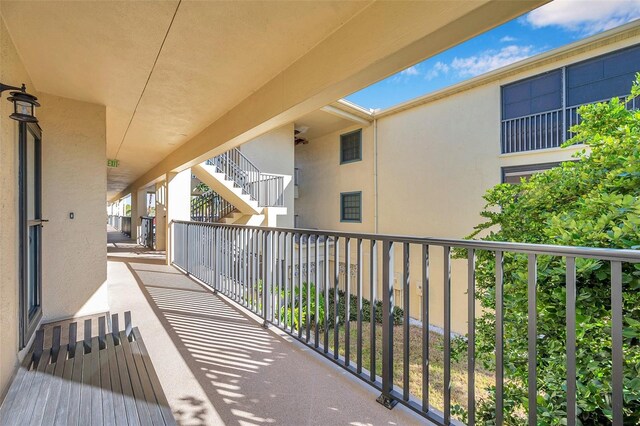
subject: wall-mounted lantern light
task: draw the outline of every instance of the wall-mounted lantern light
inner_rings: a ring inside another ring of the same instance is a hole
[[[9,101],[14,103],[14,113],[10,115],[10,118],[22,122],[39,122],[35,115],[35,107],[39,107],[40,105],[37,101],[36,97],[26,92],[26,87],[23,83],[21,87],[10,86],[0,83],[0,93],[1,93],[7,90],[14,90],[7,99]]]

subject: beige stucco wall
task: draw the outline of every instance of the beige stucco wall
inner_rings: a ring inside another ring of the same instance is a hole
[[[106,215],[104,202],[106,197],[105,145],[106,141],[104,107],[36,92],[2,21],[0,19],[0,82],[15,85],[26,83],[30,92],[37,95],[42,105],[37,112],[43,132],[42,151],[42,211],[44,219],[50,219],[43,229],[42,263],[43,321],[104,311],[108,310],[106,288],[106,238],[105,231]],[[19,318],[18,223],[18,124],[8,116],[12,113],[12,104],[6,101],[7,93],[3,93],[0,103],[0,351],[0,400],[4,395],[22,354],[18,352]],[[74,212],[76,219],[69,219],[69,212]]]
[[[18,264],[18,159],[17,143],[18,137],[18,123],[8,117],[13,111],[13,105],[6,100],[8,93],[4,92],[0,101],[0,400],[3,396],[18,363],[18,322],[19,310],[18,297],[19,293],[18,282],[19,277]],[[21,62],[4,24],[0,19],[0,81],[6,84],[18,85],[24,82],[32,90],[32,85],[29,77]]]
[[[292,123],[269,132],[256,138],[240,147],[241,152],[252,162],[256,165],[261,172],[274,174],[285,175],[284,205],[287,209],[287,215],[277,215],[276,223],[278,227],[292,228],[294,224],[294,187],[293,183],[294,165],[294,127]]]
[[[483,221],[479,214],[485,203],[482,197],[486,190],[501,182],[501,167],[534,164],[567,160],[576,149],[556,149],[504,155],[500,155],[500,89],[502,85],[640,42],[636,37],[596,47],[567,58],[558,59],[486,84],[391,114],[384,114],[377,121],[378,159],[378,233],[385,234],[462,238],[471,233],[474,226]],[[350,127],[296,147],[296,167],[301,168],[300,196],[296,201],[296,212],[301,215],[301,227],[373,233],[374,207],[373,143],[371,127],[363,131],[363,162],[339,166],[339,135],[358,127]],[[452,326],[455,331],[465,334],[467,325],[466,302],[467,271],[465,261],[454,260],[452,266]],[[443,326],[443,253],[441,248],[432,248],[430,259],[430,324]],[[363,190],[363,223],[359,225],[340,223],[338,215],[339,193],[348,190]],[[420,319],[421,293],[418,289],[420,278],[420,247],[412,247],[411,264],[411,317]],[[402,248],[397,246],[395,254],[395,278],[401,283]],[[369,278],[364,270],[365,282]]]
[[[43,217],[50,220],[43,228],[43,306],[44,322],[74,316],[80,316],[108,310],[106,288],[106,213],[105,209],[106,189],[106,142],[105,107],[45,94],[41,94],[40,99],[42,106],[39,111],[40,125],[43,129],[42,202]],[[69,212],[74,212],[74,219],[69,218]]]
[[[310,141],[306,144],[297,146],[295,152],[295,166],[300,169],[300,180],[295,209],[301,228],[321,229],[360,232],[374,232],[373,153],[373,130],[372,126],[355,125]],[[340,165],[340,135],[362,128],[362,160]],[[340,193],[362,191],[362,223],[346,223],[340,221]]]

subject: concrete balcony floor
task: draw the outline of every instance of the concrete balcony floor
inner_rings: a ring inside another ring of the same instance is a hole
[[[134,325],[139,327],[176,420],[183,425],[402,425],[429,424],[423,419],[401,405],[389,411],[375,401],[378,392],[274,327],[264,330],[258,317],[213,293],[165,262],[163,253],[148,252],[111,227],[108,231],[108,288],[111,313],[131,311]]]

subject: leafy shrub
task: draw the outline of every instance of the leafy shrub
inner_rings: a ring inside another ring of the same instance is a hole
[[[626,111],[624,103],[615,98],[607,103],[584,106],[579,109],[583,122],[570,130],[576,135],[566,144],[584,143],[589,149],[575,153],[575,160],[537,175],[519,185],[499,184],[486,193],[487,206],[481,215],[486,219],[469,238],[488,231],[486,240],[629,249],[640,249],[640,111]],[[577,389],[578,421],[585,425],[612,424],[611,393],[611,320],[610,263],[589,259],[576,259],[577,284],[576,305],[577,341]],[[538,329],[537,350],[538,425],[566,424],[566,395],[565,258],[538,256]],[[523,413],[527,412],[527,260],[525,255],[504,254],[504,325],[505,423],[510,424],[525,424]],[[640,266],[624,263],[623,267],[624,313],[624,425],[640,424]],[[479,250],[477,264],[477,296],[483,308],[482,315],[477,321],[477,355],[486,368],[495,368],[494,348],[495,340],[495,256]],[[490,400],[478,402],[478,423],[494,424],[495,389],[490,389]],[[640,73],[632,89],[632,98],[640,95]]]
[[[296,287],[293,289],[294,301],[293,307],[289,306],[285,307],[283,301],[280,311],[280,320],[284,322],[286,318],[289,324],[292,320],[295,328],[306,327],[307,318],[309,318],[310,325],[319,327],[324,330],[326,317],[326,324],[329,328],[333,328],[335,323],[334,312],[334,299],[335,289],[329,289],[328,317],[326,314],[325,305],[325,295],[321,289],[319,296],[319,317],[317,322],[315,316],[315,298],[316,287],[312,282],[309,287],[310,299],[310,313],[307,312],[307,288],[308,284],[305,281],[302,285],[302,324],[298,324],[299,312],[298,302],[300,289]],[[346,293],[338,289],[338,325],[344,325],[346,316]],[[358,300],[356,295],[350,295],[350,310],[349,321],[357,321]],[[393,309],[393,321],[394,325],[401,325],[403,321],[404,310],[395,306]],[[363,307],[362,318],[363,322],[370,322],[370,301],[363,298],[362,303]],[[382,301],[377,301],[375,306],[376,322],[382,324]],[[291,301],[291,290],[287,291],[283,290],[281,293],[281,299]],[[290,318],[293,312],[293,319]]]
[[[316,305],[316,294],[317,288],[312,282],[309,286],[305,281],[302,285],[302,308],[301,315],[302,323],[299,324],[300,307],[299,304],[300,288],[294,286],[293,293],[294,298],[293,306],[289,305],[285,308],[284,300],[291,302],[291,290],[287,291],[281,290],[281,298],[280,321],[288,324],[293,323],[295,329],[300,329],[306,327],[308,319],[311,326],[323,326],[325,319],[325,300],[323,292],[319,292],[319,317],[315,319]],[[309,290],[310,295],[309,312],[307,312],[307,294]]]

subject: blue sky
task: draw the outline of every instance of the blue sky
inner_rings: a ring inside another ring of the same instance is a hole
[[[640,0],[554,0],[554,1],[424,61],[349,96],[345,98],[364,107],[374,109],[383,109],[526,58],[624,24],[640,18]]]

